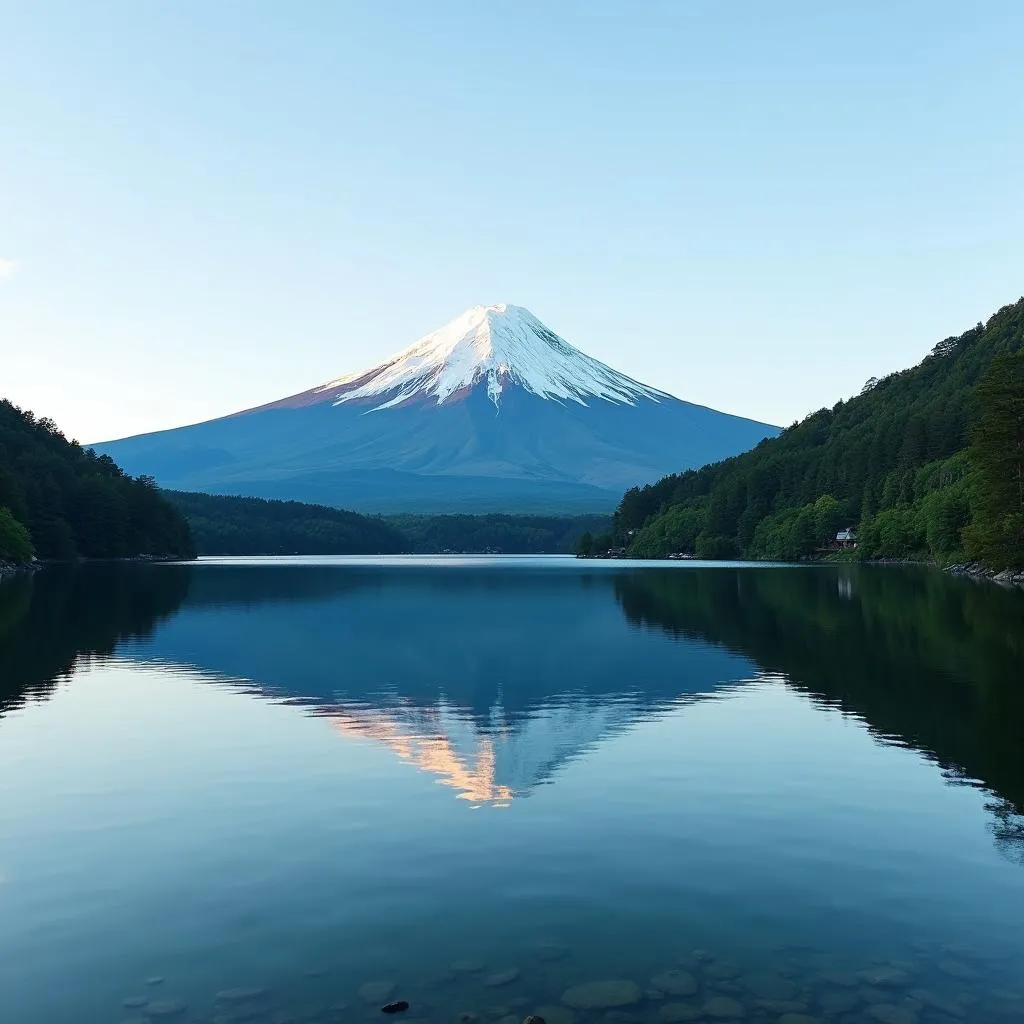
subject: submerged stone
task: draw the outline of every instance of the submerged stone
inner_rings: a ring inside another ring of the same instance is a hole
[[[614,1008],[639,1003],[642,999],[642,991],[634,982],[627,980],[612,979],[586,983],[570,987],[562,994],[562,1001],[569,1006],[581,1010]]]
[[[791,981],[770,972],[754,972],[743,975],[738,982],[748,991],[761,999],[791,999],[797,990],[797,986]]]
[[[701,1017],[701,1011],[691,1005],[681,1002],[671,1002],[659,1007],[658,1018],[666,1024],[678,1024],[682,1022],[694,1021]]]
[[[818,977],[825,983],[846,988],[852,988],[857,986],[861,981],[854,972],[842,970],[825,970],[820,973]]]
[[[961,1018],[966,1016],[966,1010],[959,1002],[922,988],[911,989],[909,995],[922,1004],[926,1006],[951,1016]]]
[[[866,1014],[870,1017],[885,1024],[918,1024],[918,1018],[917,1014],[906,1008],[891,1004],[876,1004],[867,1008]]]
[[[860,972],[860,976],[868,985],[878,987],[895,987],[904,986],[909,983],[910,978],[906,971],[891,967],[879,967]]]
[[[858,995],[850,990],[833,990],[822,992],[818,997],[818,1004],[823,1011],[830,1014],[846,1013],[854,1009],[860,1002]]]
[[[688,971],[681,969],[673,969],[659,974],[651,978],[651,983],[654,988],[671,995],[691,995],[696,993],[699,987],[696,978]]]
[[[151,1018],[170,1018],[183,1014],[186,1009],[185,1003],[175,1000],[162,1000],[149,1003],[146,1009],[146,1015]]]
[[[713,962],[704,967],[704,972],[707,977],[718,979],[733,979],[739,976],[741,972],[739,967],[729,962],[721,961],[719,962]]]
[[[147,997],[135,996],[125,998],[121,1004],[126,1008],[140,1008],[146,1006],[148,1002]]]
[[[716,996],[707,1000],[703,1006],[703,1015],[717,1019],[734,1019],[743,1018],[746,1012],[742,1003],[735,999],[727,996]]]
[[[798,1014],[803,1013],[809,1008],[806,1002],[799,1000],[765,999],[755,999],[752,1004],[756,1008],[765,1010],[771,1013],[779,1015],[787,1013],[794,1013]]]
[[[778,1024],[822,1024],[821,1018],[800,1013],[786,1013],[779,1017]]]
[[[567,957],[569,952],[567,947],[552,943],[538,943],[532,949],[533,955],[544,961],[553,962]]]
[[[475,959],[467,958],[453,961],[450,965],[450,970],[455,973],[476,973],[484,970],[485,966],[485,962]]]
[[[264,998],[269,994],[267,989],[263,988],[233,988],[219,991],[215,996],[215,1002],[226,1003],[240,1003]]]
[[[394,990],[396,984],[392,981],[373,981],[362,984],[358,990],[358,994],[363,1001],[369,1003],[381,1003],[387,1000]]]
[[[484,979],[483,984],[489,987],[500,987],[508,984],[519,978],[520,974],[519,969],[514,967],[489,975]]]
[[[554,1005],[545,1005],[538,1008],[532,1018],[527,1018],[535,1020],[539,1018],[544,1024],[576,1024],[576,1016],[573,1011],[562,1006]]]
[[[621,1010],[612,1009],[605,1012],[602,1019],[609,1024],[645,1024],[644,1018],[637,1013]]]
[[[972,979],[979,976],[979,972],[974,968],[966,964],[956,960],[947,958],[938,961],[936,967],[941,971],[949,976],[961,979]]]

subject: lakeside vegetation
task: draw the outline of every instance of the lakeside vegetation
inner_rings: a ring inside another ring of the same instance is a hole
[[[198,553],[205,555],[314,554],[481,553],[526,554],[571,553],[581,530],[610,530],[611,516],[558,516],[483,514],[369,516],[326,506],[298,502],[168,491],[167,495],[188,519]]]
[[[35,557],[46,559],[153,557],[166,558],[192,558],[195,552],[186,520],[156,487],[151,478],[128,476],[110,459],[67,439],[50,419],[40,418],[0,399],[0,561],[24,563]]]
[[[803,559],[827,554],[840,528],[856,529],[858,558],[918,559],[946,563],[972,558],[995,568],[1024,567],[1024,297],[962,335],[945,339],[917,366],[868,383],[857,397],[814,413],[745,454],[627,491],[614,516],[613,542],[637,557],[664,557],[673,552],[691,553],[704,558]]]

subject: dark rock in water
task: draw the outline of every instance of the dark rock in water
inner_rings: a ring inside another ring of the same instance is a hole
[[[391,1002],[386,1004],[381,1007],[381,1012],[387,1014],[394,1014],[403,1012],[409,1009],[409,1002],[402,1000]]]
[[[148,1002],[148,999],[144,997],[128,997],[123,1000],[122,1005],[126,1008],[140,1008],[146,1006]]]
[[[524,1020],[523,1024],[546,1024],[546,1021],[542,1017],[535,1015],[529,1015]]]
[[[161,976],[152,976],[154,977],[147,978],[145,982],[146,986],[153,986],[161,984],[164,982],[164,978]]]

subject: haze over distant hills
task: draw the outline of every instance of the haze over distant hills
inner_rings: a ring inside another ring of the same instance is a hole
[[[270,404],[207,422],[95,445],[131,473],[153,475],[161,486],[172,489],[310,501],[375,512],[606,511],[613,508],[626,488],[734,455],[779,432],[775,427],[686,402],[631,379],[567,343],[524,308],[503,304],[476,306],[379,365]]]

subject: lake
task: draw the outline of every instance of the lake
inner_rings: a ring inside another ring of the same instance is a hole
[[[942,1024],[1024,1018],[1024,595],[922,569],[580,562],[569,558],[215,559],[190,565],[95,565],[47,571],[0,586],[0,987],[4,1020],[25,1024],[166,1022],[515,1024],[536,1011],[550,1024],[674,1024],[688,1020]],[[393,999],[411,1003],[406,1014],[386,1019],[379,1008]]]

